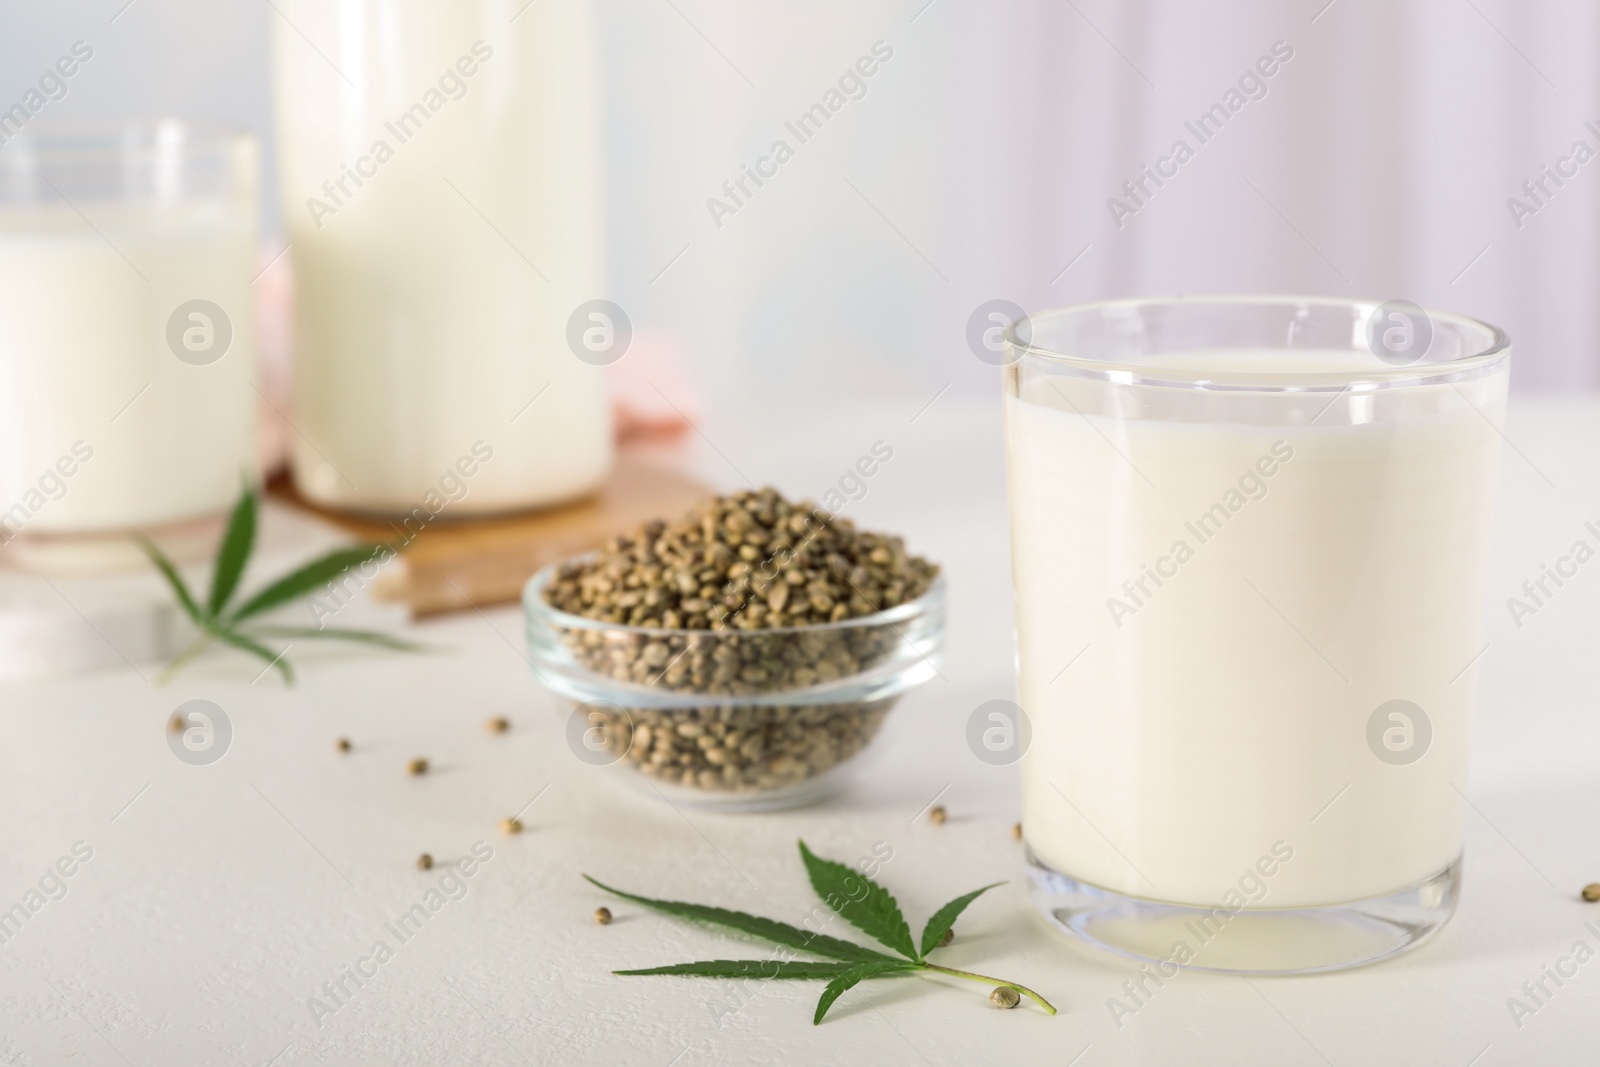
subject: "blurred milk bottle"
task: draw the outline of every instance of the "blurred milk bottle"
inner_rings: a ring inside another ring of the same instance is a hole
[[[524,0],[279,0],[272,15],[278,152],[286,229],[295,271],[297,318],[293,471],[298,491],[318,503],[357,511],[467,515],[550,504],[585,494],[603,481],[612,460],[612,431],[601,355],[567,339],[609,319],[583,306],[599,299],[604,285],[599,87],[594,15],[589,0],[528,3]]]

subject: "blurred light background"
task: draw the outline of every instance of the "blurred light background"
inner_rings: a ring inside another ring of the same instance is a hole
[[[675,340],[713,411],[799,390],[928,396],[947,384],[971,393],[995,390],[997,371],[973,358],[965,343],[966,320],[980,302],[1005,297],[1029,309],[1117,296],[1267,291],[1400,298],[1480,316],[1508,329],[1519,352],[1514,378],[1520,387],[1588,387],[1600,382],[1596,288],[1600,281],[1600,162],[1575,162],[1576,141],[1600,152],[1600,8],[1570,0],[1518,5],[1506,0],[1231,0],[1203,4],[1138,0],[851,0],[747,4],[708,0],[601,0],[596,8],[604,44],[610,297],[628,310],[637,327]],[[0,12],[0,109],[20,98],[77,39],[96,50],[53,115],[204,115],[246,123],[264,139],[267,253],[280,246],[266,52],[270,23],[283,17],[267,0],[10,0]],[[716,220],[707,202],[772,144],[878,42],[893,53],[840,111],[733,214]],[[1187,129],[1277,45],[1293,52],[1204,145]],[[1138,206],[1122,190],[1182,138],[1196,153]],[[1547,164],[1569,176],[1534,187]],[[1115,221],[1110,197],[1139,208]],[[1539,210],[1513,217],[1512,196]]]

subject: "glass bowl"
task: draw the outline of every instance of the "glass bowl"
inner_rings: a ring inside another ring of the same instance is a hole
[[[674,803],[753,812],[810,804],[840,789],[856,771],[899,696],[935,677],[944,646],[946,585],[941,574],[921,597],[874,614],[833,623],[763,629],[689,630],[622,625],[560,612],[543,598],[547,583],[574,559],[547,566],[529,580],[522,596],[532,665],[548,688],[572,703],[566,740],[576,755],[590,764],[628,768],[623,780]]]

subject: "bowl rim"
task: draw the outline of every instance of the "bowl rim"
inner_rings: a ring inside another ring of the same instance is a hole
[[[532,575],[524,585],[522,598],[525,617],[531,623],[537,619],[548,628],[583,629],[633,634],[657,639],[681,636],[719,639],[773,635],[823,633],[899,623],[921,616],[943,604],[947,589],[946,575],[941,567],[928,588],[917,598],[875,613],[832,622],[780,627],[765,627],[753,629],[703,629],[650,627],[617,623],[572,614],[556,608],[543,599],[541,592],[558,569],[597,556],[598,552],[587,552],[564,558],[546,565]]]

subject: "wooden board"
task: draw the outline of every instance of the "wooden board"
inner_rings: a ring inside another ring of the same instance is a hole
[[[420,531],[373,587],[377,599],[406,604],[413,617],[517,601],[529,576],[551,562],[597,548],[606,538],[652,518],[676,516],[714,491],[661,463],[625,450],[621,453],[609,479],[595,496],[556,508],[484,518],[449,520],[447,511]],[[271,496],[319,515],[364,540],[393,541],[397,528],[381,518],[330,511],[301,498],[287,477],[279,476],[268,486]]]

